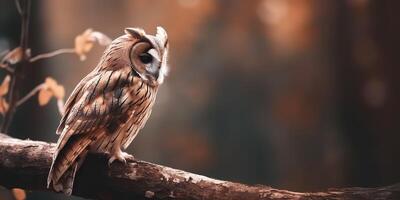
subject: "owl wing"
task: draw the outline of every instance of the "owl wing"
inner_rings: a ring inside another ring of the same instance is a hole
[[[79,83],[67,101],[64,115],[57,130],[57,134],[61,134],[57,144],[57,148],[54,157],[52,167],[49,174],[48,180],[48,184],[52,182],[57,182],[68,168],[72,165],[79,156],[87,151],[88,145],[95,140],[108,132],[112,133],[119,125],[124,123],[127,119],[127,111],[129,107],[133,105],[135,99],[135,95],[132,96],[132,87],[127,87],[131,84],[136,84],[133,82],[138,80],[128,71],[116,70],[112,71],[92,72]]]
[[[76,102],[82,97],[84,88],[86,86],[87,88],[88,83],[93,77],[94,76],[90,74],[81,80],[72,92],[68,99],[67,100],[64,106],[64,114],[61,120],[56,132],[58,135],[61,134],[64,129],[66,120],[67,120],[71,110]]]

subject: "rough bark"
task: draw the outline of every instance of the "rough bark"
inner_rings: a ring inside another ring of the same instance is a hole
[[[302,193],[276,189],[261,185],[250,185],[218,180],[172,168],[137,160],[129,159],[126,165],[117,162],[108,167],[106,155],[94,154],[89,156],[78,172],[74,187],[73,195],[95,199],[212,199],[216,200],[225,199],[400,199],[400,184],[376,188],[352,188],[330,189],[322,192]],[[55,145],[44,142],[16,139],[0,134],[0,185],[10,188],[21,188],[29,190],[46,190],[46,179]]]

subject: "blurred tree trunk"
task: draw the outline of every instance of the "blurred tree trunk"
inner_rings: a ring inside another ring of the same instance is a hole
[[[400,78],[400,28],[400,13],[398,8],[400,7],[400,1],[380,0],[382,1],[371,1],[369,6],[371,18],[371,29],[373,39],[377,41],[377,51],[378,55],[376,68],[379,70],[379,75],[383,77],[385,81],[385,102],[383,106],[378,109],[372,111],[372,117],[371,121],[375,121],[377,124],[375,128],[376,134],[380,138],[377,142],[377,147],[380,151],[378,155],[381,166],[381,175],[384,180],[383,184],[389,182],[393,182],[400,179],[400,161],[398,157],[400,154],[400,147],[399,143],[400,139],[400,126],[399,122],[400,118],[400,86],[399,82]]]
[[[336,85],[338,116],[338,120],[342,128],[343,135],[346,139],[348,147],[347,160],[349,168],[347,170],[348,183],[365,186],[383,184],[381,180],[384,179],[386,183],[399,179],[399,161],[395,156],[400,154],[398,144],[399,138],[398,134],[399,128],[398,123],[394,121],[399,119],[399,100],[398,87],[395,83],[399,77],[398,58],[395,47],[399,47],[392,42],[397,40],[399,34],[390,30],[399,28],[392,22],[400,15],[392,9],[396,6],[390,5],[385,1],[354,1],[341,0],[331,2],[333,24],[330,38],[336,79]]]

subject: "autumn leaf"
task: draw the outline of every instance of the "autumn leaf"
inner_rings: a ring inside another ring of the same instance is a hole
[[[65,90],[63,86],[58,84],[53,78],[49,77],[45,79],[45,84],[47,87],[53,94],[57,99],[63,99],[65,95]]]
[[[100,32],[96,31],[95,31],[91,33],[91,39],[98,43],[99,45],[103,46],[107,46],[112,42],[110,38],[104,34]]]
[[[13,188],[12,191],[12,192],[14,196],[15,200],[25,200],[26,198],[26,194],[24,190],[22,189],[17,188]]]
[[[80,60],[84,60],[86,59],[86,55],[93,47],[95,42],[99,43],[100,45],[105,46],[109,45],[111,43],[111,39],[107,36],[104,34],[100,32],[94,31],[91,29],[86,29],[82,34],[78,35],[75,39],[75,50],[76,54],[80,57]]]
[[[23,56],[23,51],[21,47],[17,47],[5,55],[3,59],[1,60],[1,64],[15,64],[21,61]],[[0,66],[4,67],[6,65],[0,65]]]
[[[52,92],[51,92],[46,89],[41,89],[43,90],[40,90],[38,97],[39,105],[42,106],[47,105],[50,100],[52,96]]]
[[[4,97],[0,97],[0,112],[3,116],[8,110],[9,106]]]
[[[7,75],[4,79],[0,86],[0,113],[4,115],[8,110],[9,106],[4,96],[8,93],[9,88],[9,84],[11,79],[9,75]]]
[[[39,92],[38,99],[40,107],[41,106],[47,105],[52,97],[54,96],[55,98],[62,101],[65,95],[65,90],[63,86],[58,84],[53,78],[49,77],[48,77],[43,84],[44,85],[40,91]]]
[[[86,59],[86,55],[85,54],[89,52],[92,49],[93,45],[93,41],[90,40],[90,35],[92,31],[92,29],[87,29],[83,34],[79,35],[75,38],[75,52],[79,55],[81,60],[85,60]]]
[[[0,86],[0,96],[3,96],[7,94],[9,89],[9,84],[11,79],[9,75],[7,75],[4,79],[1,85]]]

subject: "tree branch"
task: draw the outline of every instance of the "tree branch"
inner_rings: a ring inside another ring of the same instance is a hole
[[[276,189],[267,186],[259,185],[254,186],[213,179],[203,176],[142,161],[129,159],[126,165],[116,162],[111,167],[107,167],[107,159],[105,155],[97,154],[90,154],[77,174],[74,187],[73,195],[89,198],[98,199],[210,199],[218,200],[227,199],[340,199],[400,199],[400,183],[390,186],[375,188],[351,188],[331,189],[322,192],[302,193]],[[0,184],[8,188],[22,188],[30,190],[46,190],[46,180],[53,153],[56,145],[37,141],[15,139],[0,133]]]

